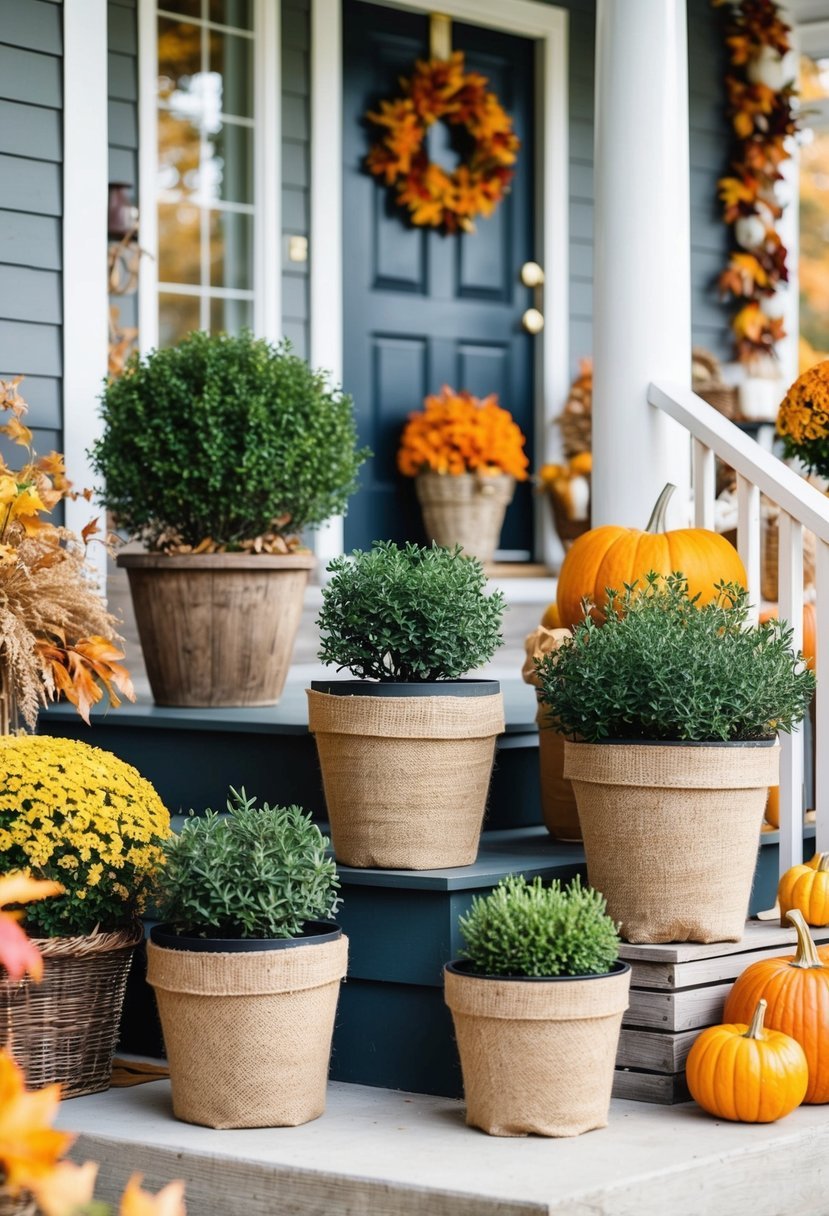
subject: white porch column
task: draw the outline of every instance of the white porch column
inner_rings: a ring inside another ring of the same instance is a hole
[[[593,526],[614,523],[644,528],[658,493],[666,481],[673,481],[681,492],[675,496],[672,523],[687,523],[690,452],[688,433],[646,402],[647,383],[655,379],[689,383],[691,359],[687,29],[685,0],[598,0],[596,60],[594,275]]]

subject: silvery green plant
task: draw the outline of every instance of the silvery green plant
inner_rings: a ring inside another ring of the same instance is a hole
[[[160,917],[180,932],[203,937],[250,938],[281,938],[298,936],[307,920],[330,918],[340,903],[337,893],[339,883],[335,863],[326,853],[328,841],[301,807],[256,806],[256,799],[231,789],[226,814],[208,810],[201,816],[191,812],[180,833],[164,843],[165,863],[157,874],[155,898]]]
[[[582,886],[578,875],[566,889],[555,879],[546,887],[539,876],[529,883],[524,876],[509,875],[498,884],[488,896],[474,896],[470,911],[458,922],[466,944],[460,956],[468,961],[472,971],[484,975],[530,978],[606,974],[618,958],[619,939],[617,927],[607,913],[604,897],[592,888]]]
[[[360,678],[407,682],[455,679],[490,660],[503,640],[500,631],[506,601],[499,590],[485,595],[486,577],[479,559],[462,555],[462,549],[376,541],[370,551],[354,551],[350,556],[335,558],[327,568],[332,577],[322,590],[322,608],[317,622],[321,634],[320,661]]]

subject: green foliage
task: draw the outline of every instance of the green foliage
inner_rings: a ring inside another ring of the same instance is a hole
[[[293,353],[288,342],[275,346],[244,332],[239,336],[193,332],[175,347],[153,351],[142,361],[134,354],[122,376],[108,383],[102,396],[104,433],[90,453],[94,467],[106,483],[101,498],[124,528],[153,547],[161,534],[172,533],[194,546],[207,537],[230,546],[272,531],[291,532],[318,525],[344,509],[368,450],[358,450],[351,400]]]
[[[617,959],[619,940],[617,927],[607,913],[604,897],[592,888],[582,886],[578,876],[563,890],[558,879],[545,888],[539,876],[530,883],[522,876],[510,875],[501,881],[487,897],[474,896],[469,913],[459,921],[466,945],[461,957],[468,959],[477,974],[535,977],[572,976],[607,973]]]
[[[687,584],[679,573],[663,578],[650,573],[640,594],[630,585],[621,597],[609,591],[606,624],[598,626],[587,616],[558,650],[537,662],[543,699],[562,733],[593,743],[606,739],[665,740],[704,742],[765,739],[779,731],[788,732],[803,718],[815,689],[815,678],[791,647],[792,630],[778,620],[749,626],[747,592],[733,585],[719,584],[717,600],[701,606],[688,595]]]
[[[327,840],[301,807],[256,807],[256,800],[232,789],[226,815],[207,810],[203,816],[190,815],[179,834],[165,843],[166,865],[158,872],[156,900],[160,916],[182,932],[208,937],[273,938],[297,936],[306,920],[330,918],[341,901],[336,893],[339,883],[334,860],[326,856]]]
[[[333,576],[323,588],[323,604],[318,620],[322,640],[319,657],[323,663],[350,670],[356,678],[411,682],[456,679],[489,660],[502,642],[500,629],[505,602],[502,592],[485,595],[486,578],[479,560],[462,556],[460,548],[449,550],[436,545],[424,547],[409,543],[401,547],[390,541],[376,541],[369,552],[356,551],[349,557],[335,558],[327,568]]]

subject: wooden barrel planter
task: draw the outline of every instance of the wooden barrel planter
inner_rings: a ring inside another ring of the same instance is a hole
[[[138,630],[153,697],[158,705],[185,707],[256,706],[276,704],[283,690],[301,617],[305,589],[316,558],[306,553],[279,555],[232,553],[173,556],[147,553],[121,553],[117,564],[127,570]]]

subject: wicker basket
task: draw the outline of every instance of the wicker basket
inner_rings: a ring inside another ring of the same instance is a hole
[[[590,529],[591,525],[589,516],[585,519],[573,519],[568,515],[565,504],[560,496],[555,491],[548,487],[546,493],[552,511],[555,528],[565,550],[569,549],[573,542]]]
[[[737,387],[721,384],[695,389],[697,395],[710,404],[727,418],[731,420],[737,419],[740,415],[739,391]]]
[[[779,598],[779,540],[778,511],[769,504],[764,503],[762,515],[762,544],[761,593],[763,600],[777,602]],[[815,586],[816,539],[813,533],[804,528],[803,537],[803,579],[804,587]]]
[[[28,1193],[24,1192],[17,1196],[12,1196],[4,1187],[0,1186],[0,1216],[36,1216],[37,1210],[36,1204]]]
[[[34,939],[46,962],[41,983],[0,981],[0,1015],[2,1026],[0,1046],[7,1047],[26,1074],[28,1087],[39,1088],[58,1081],[64,1099],[108,1090],[128,973],[134,948],[143,937],[143,929],[138,925],[122,931],[67,938]]]
[[[507,474],[483,475],[467,473],[457,475],[422,472],[415,478],[416,490],[423,514],[424,526],[427,538],[447,547],[460,545],[466,554],[487,562],[491,561],[498,543],[506,509],[511,501],[515,490],[515,479]]]

